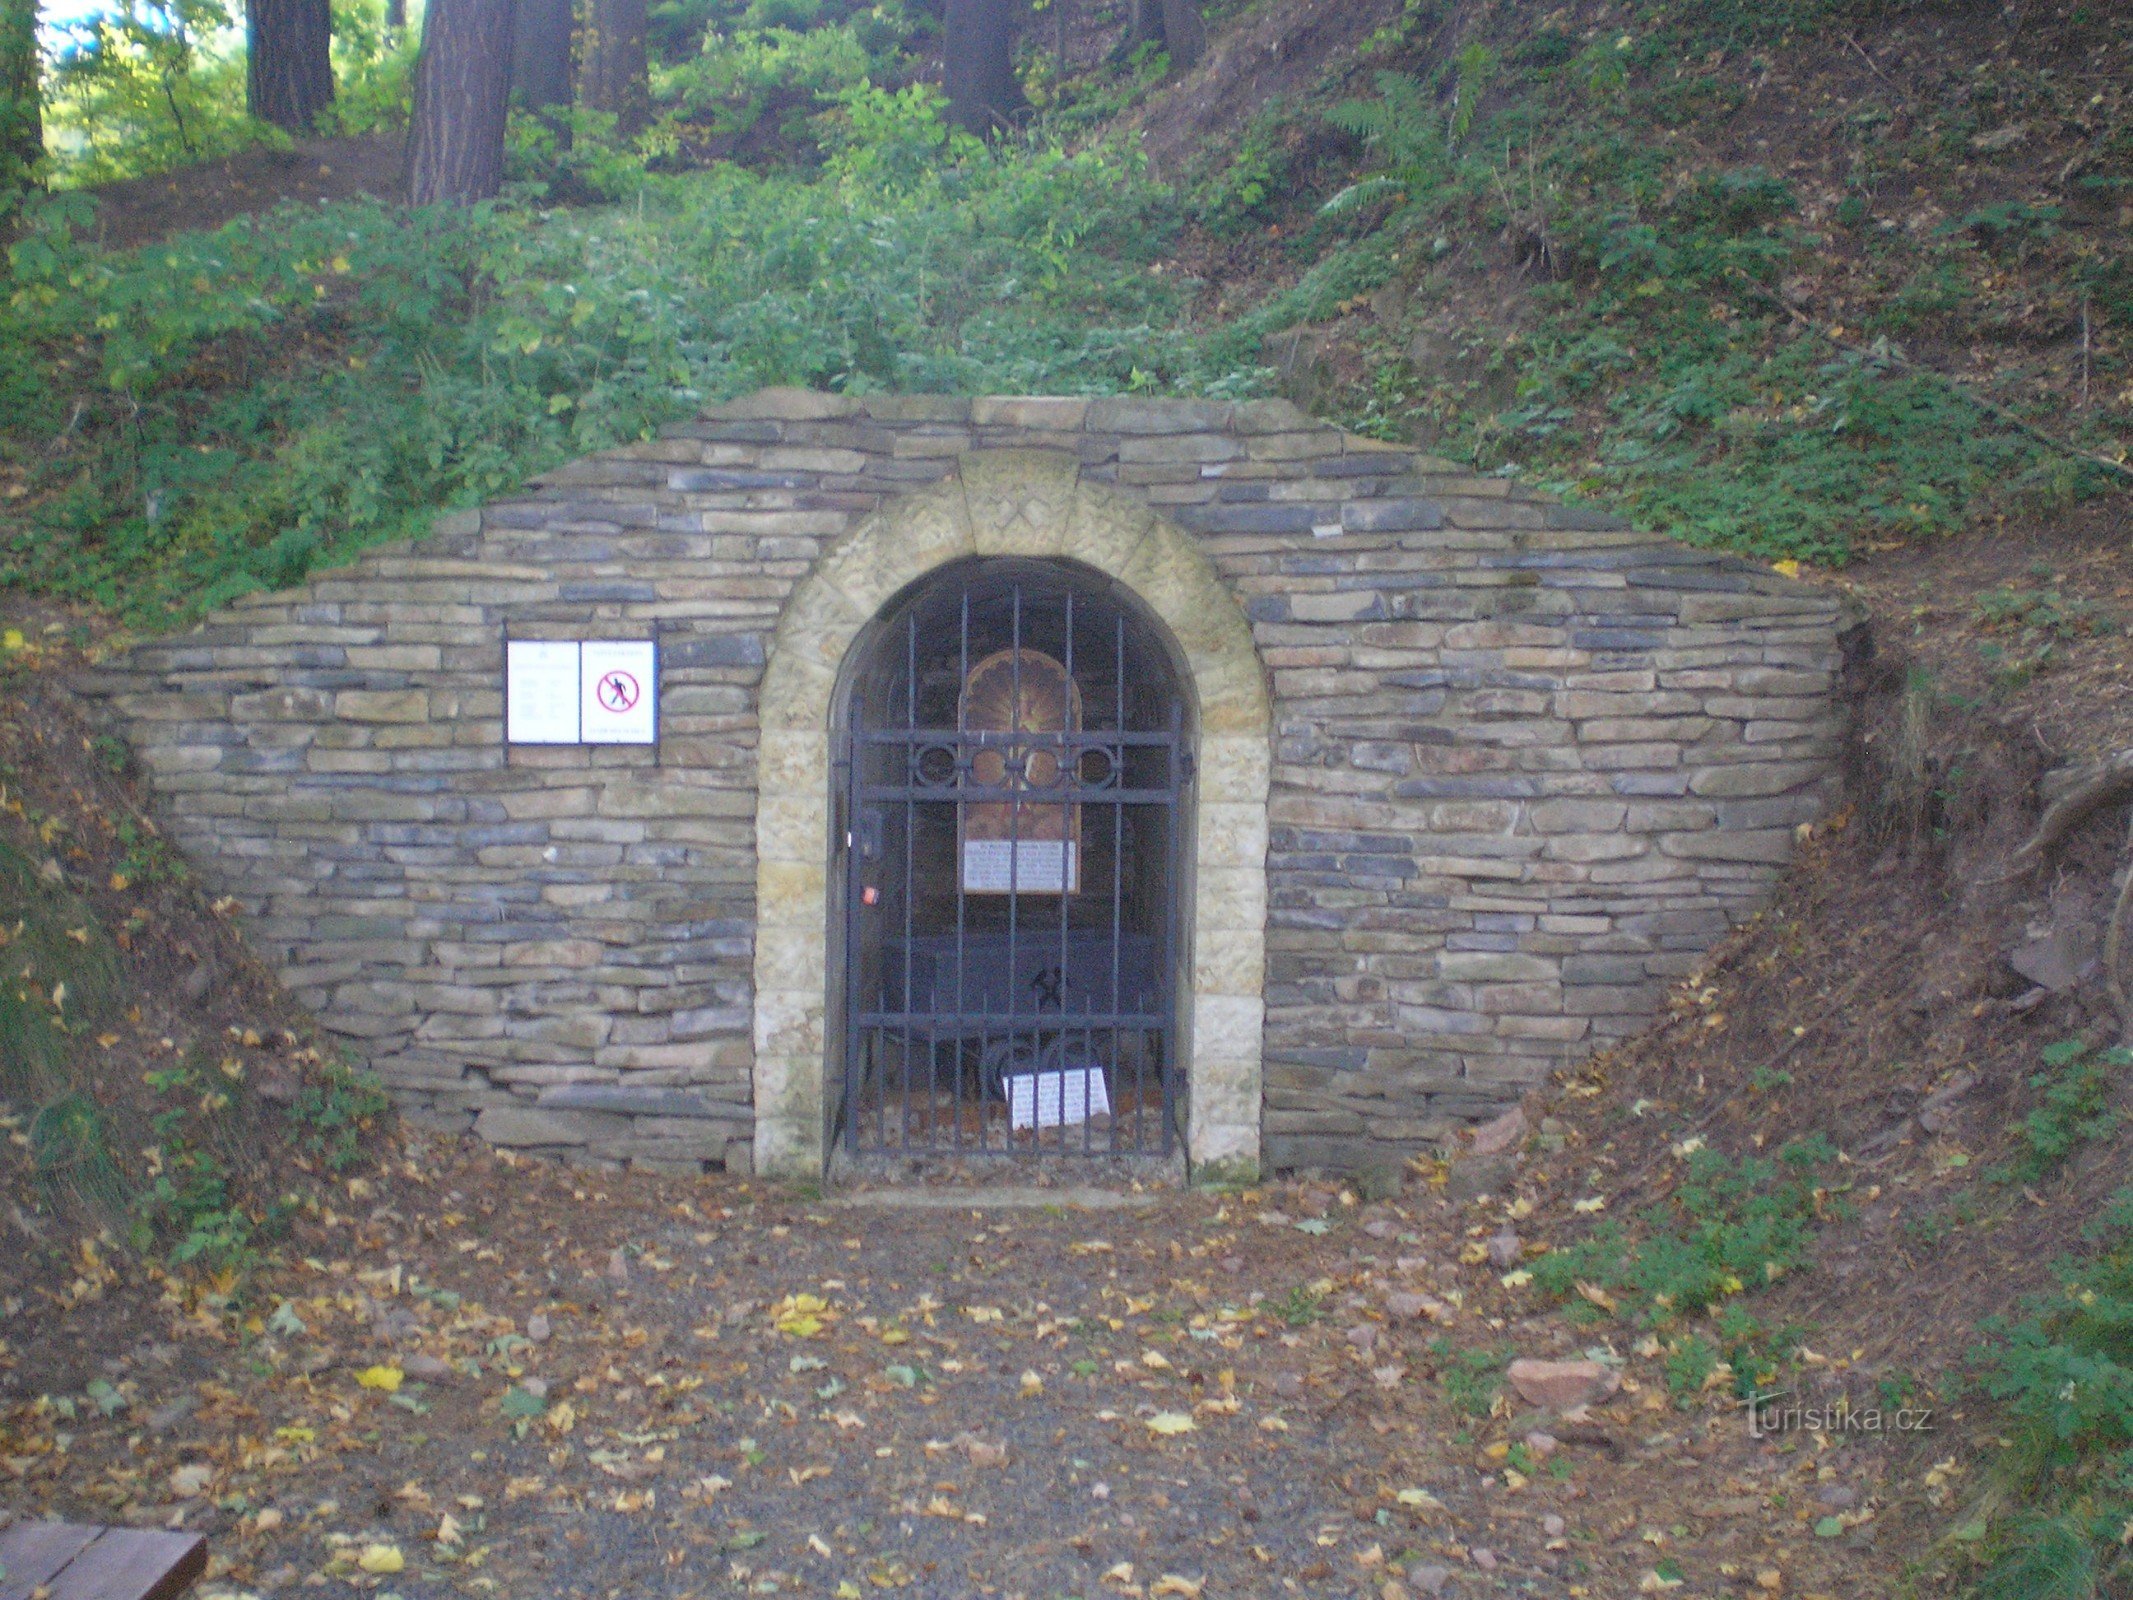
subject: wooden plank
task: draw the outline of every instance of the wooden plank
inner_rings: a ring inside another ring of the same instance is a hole
[[[6,1573],[0,1577],[0,1600],[26,1600],[40,1586],[46,1584],[96,1538],[100,1530],[96,1527],[32,1520],[13,1525],[0,1534],[0,1565]]]
[[[109,1528],[53,1578],[49,1600],[175,1600],[201,1575],[207,1564],[207,1542],[202,1536]]]

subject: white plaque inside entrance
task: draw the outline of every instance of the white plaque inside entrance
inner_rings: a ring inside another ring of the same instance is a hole
[[[1052,839],[965,839],[963,845],[963,886],[968,893],[1069,894],[1078,887],[1077,845],[1072,841]],[[1033,813],[1041,809],[1034,806],[1027,808]]]

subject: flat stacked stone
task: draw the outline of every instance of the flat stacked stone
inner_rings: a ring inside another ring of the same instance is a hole
[[[1372,1164],[1429,1145],[1650,1016],[1664,988],[1760,903],[1832,784],[1839,607],[1828,595],[1750,564],[1635,532],[1614,518],[1315,422],[1284,401],[830,396],[772,389],[536,480],[514,499],[439,517],[432,534],[279,593],[253,595],[84,679],[136,744],[178,843],[244,910],[250,938],[298,996],[375,1068],[412,1116],[513,1146],[668,1169],[746,1165],[753,1125],[756,695],[785,602],[830,547],[892,498],[947,479],[976,450],[1064,451],[1087,479],[1131,490],[1195,539],[1248,616],[1273,697],[1265,1001],[1263,1158],[1271,1166]],[[501,682],[506,637],[660,637],[663,672],[659,747],[505,747]]]

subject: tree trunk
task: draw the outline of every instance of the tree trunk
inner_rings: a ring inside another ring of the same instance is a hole
[[[299,135],[315,132],[317,116],[333,102],[334,86],[330,54],[331,28],[330,0],[247,0],[247,110],[252,116]]]
[[[0,190],[21,182],[36,181],[44,153],[35,0],[0,0]]]
[[[1161,43],[1163,39],[1163,18],[1160,0],[1131,0],[1128,16],[1128,24],[1122,47],[1127,54],[1143,43]]]
[[[1161,0],[1162,23],[1165,42],[1174,71],[1190,71],[1204,57],[1207,46],[1206,29],[1196,0]]]
[[[985,135],[1008,125],[1025,103],[1013,69],[1012,50],[1015,16],[1010,0],[947,0],[943,34],[945,81],[952,121],[970,131]]]
[[[646,0],[590,0],[588,25],[583,42],[579,87],[579,100],[588,107],[616,115],[616,133],[630,137],[642,131],[649,121]]]
[[[1128,25],[1120,50],[1127,55],[1144,43],[1157,43],[1168,53],[1173,71],[1191,70],[1204,56],[1208,39],[1196,0],[1131,0]]]
[[[385,17],[386,28],[395,34],[404,33],[407,26],[407,13],[406,0],[386,0]]]
[[[502,182],[515,0],[429,0],[416,70],[406,164],[410,200],[414,205],[467,204],[496,195]]]
[[[532,112],[568,107],[572,99],[571,66],[573,19],[571,0],[518,0],[514,33],[512,65],[512,94],[519,105]]]

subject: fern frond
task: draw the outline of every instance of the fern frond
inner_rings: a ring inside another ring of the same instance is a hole
[[[1351,100],[1339,103],[1326,113],[1328,121],[1341,130],[1370,142],[1382,141],[1393,120],[1391,109],[1384,101]]]
[[[1333,216],[1353,212],[1404,192],[1405,186],[1397,177],[1382,174],[1360,180],[1347,186],[1328,199],[1321,207],[1320,215]]]

